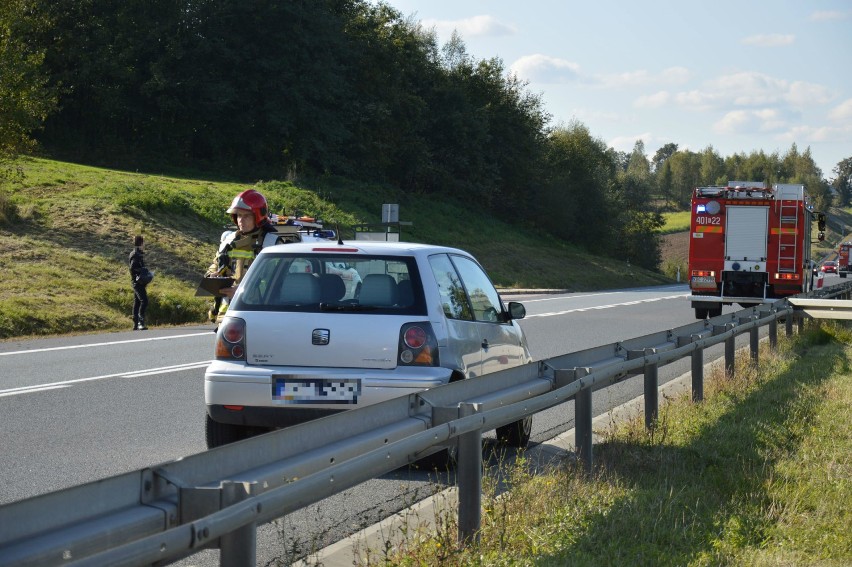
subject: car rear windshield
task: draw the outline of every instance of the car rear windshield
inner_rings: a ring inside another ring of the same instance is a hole
[[[426,315],[424,295],[414,257],[278,253],[260,255],[254,262],[233,301],[232,308],[236,310],[397,314]]]

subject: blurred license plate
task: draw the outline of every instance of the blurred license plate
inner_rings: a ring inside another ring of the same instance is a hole
[[[278,378],[273,377],[272,392],[272,400],[290,404],[356,404],[361,393],[361,381],[357,379],[327,379],[290,376]]]
[[[695,284],[711,284],[715,285],[715,281],[714,277],[710,276],[694,276],[691,281]]]

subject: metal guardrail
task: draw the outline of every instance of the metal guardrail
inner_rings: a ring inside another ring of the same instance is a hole
[[[457,445],[460,540],[477,539],[481,498],[481,433],[574,399],[578,456],[590,467],[592,462],[592,393],[631,376],[644,375],[646,425],[652,426],[657,416],[657,367],[690,355],[692,362],[692,397],[703,400],[703,349],[725,342],[725,366],[732,371],[735,337],[748,331],[752,358],[757,359],[759,329],[768,324],[770,346],[776,343],[778,319],[785,319],[787,333],[792,335],[794,319],[821,314],[852,313],[852,281],[770,305],[762,305],[669,330],[572,353],[331,416],[152,467],[0,506],[0,565],[5,566],[134,566],[171,563],[207,548],[219,548],[221,566],[255,564],[256,527],[412,462],[449,445]],[[833,310],[822,307],[824,301],[835,301]]]
[[[848,320],[852,319],[852,301],[850,297],[852,293],[852,283],[845,283],[815,290],[810,294],[792,297],[788,301],[795,309],[814,319],[833,319]]]

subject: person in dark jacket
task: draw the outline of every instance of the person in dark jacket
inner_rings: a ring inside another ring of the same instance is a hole
[[[143,245],[144,240],[142,235],[137,235],[134,239],[134,249],[129,256],[129,263],[131,278],[131,283],[134,295],[133,314],[134,330],[147,330],[145,323],[145,315],[148,303],[148,297],[146,287],[148,283],[139,281],[139,277],[145,267]]]

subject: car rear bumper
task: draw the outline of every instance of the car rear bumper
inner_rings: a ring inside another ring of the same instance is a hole
[[[290,411],[284,411],[280,408],[274,407],[241,407],[237,409],[232,406],[214,405],[207,405],[207,412],[211,419],[217,422],[234,425],[243,425],[268,428],[274,428],[287,427],[340,412],[346,410],[310,409],[297,408]]]
[[[398,369],[392,371],[330,368],[254,367],[217,361],[210,366],[205,374],[205,401],[210,417],[217,422],[270,427],[282,427],[347,410],[370,405],[398,397],[416,393],[448,383],[452,372],[447,368],[423,367],[406,368],[404,374]],[[313,379],[358,381],[360,390],[351,402],[321,403],[312,400],[291,401],[275,398],[273,385],[276,379],[289,377],[307,380]],[[237,406],[242,410],[231,409]]]

